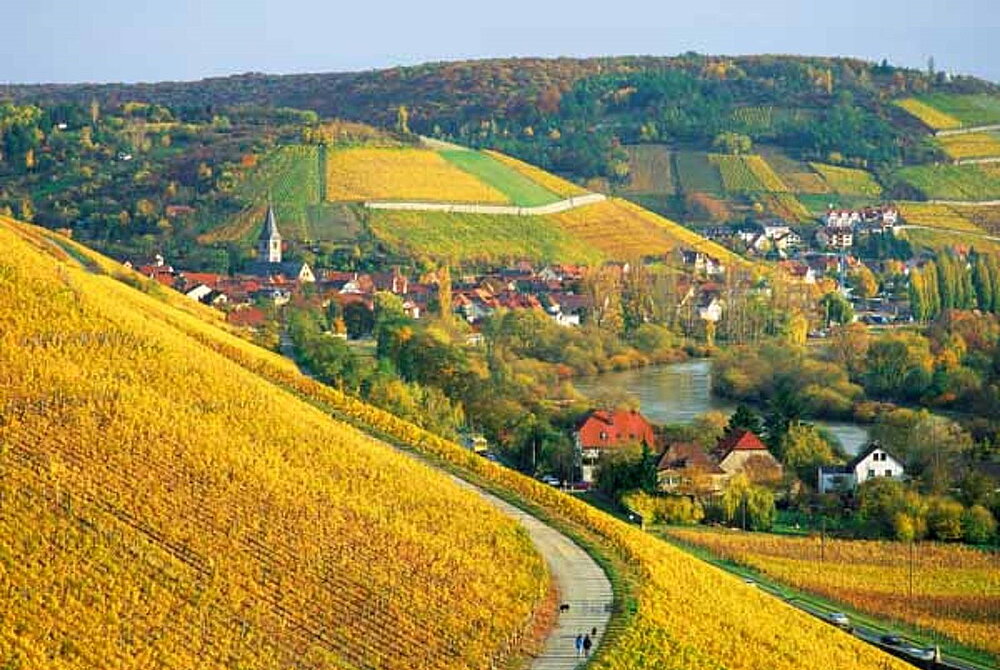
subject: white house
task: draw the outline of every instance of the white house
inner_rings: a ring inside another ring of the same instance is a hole
[[[820,245],[825,247],[845,249],[853,246],[853,229],[849,226],[828,226],[819,230],[816,234],[816,238]]]
[[[873,442],[845,465],[835,466],[821,466],[818,471],[818,489],[820,494],[853,491],[866,481],[878,477],[886,477],[898,480],[905,479],[904,465],[876,442]]]

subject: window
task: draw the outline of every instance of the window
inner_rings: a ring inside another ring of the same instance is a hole
[[[867,476],[868,478],[872,478],[876,476],[875,470],[873,469],[869,469],[868,472]]]
[[[883,472],[885,472],[885,477],[892,477],[893,475],[892,471],[891,469],[887,469]]]
[[[603,431],[601,431],[600,434],[600,439],[603,440],[607,440],[608,436],[607,432]]]

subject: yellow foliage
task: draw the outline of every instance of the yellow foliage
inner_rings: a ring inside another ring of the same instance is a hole
[[[909,546],[899,542],[839,540],[826,539],[822,547],[820,537],[797,537],[698,530],[670,529],[669,534],[686,542],[708,549],[715,554],[754,568],[782,582],[847,604],[878,616],[906,621],[919,627],[937,631],[965,644],[1000,655],[1000,639],[995,634],[1000,622],[1000,576],[989,553],[966,547],[923,542],[914,553],[913,601],[908,598]]]
[[[326,162],[327,199],[334,201],[384,200],[407,201],[435,201],[504,204],[510,202],[503,193],[450,163],[435,151],[411,148],[401,149],[360,147],[328,151]]]
[[[985,133],[971,133],[946,136],[935,139],[948,156],[956,160],[992,157],[1000,156],[1000,141],[995,134]]]
[[[0,660],[20,656],[23,667],[323,668],[342,667],[485,669],[502,665],[546,590],[545,568],[522,529],[443,475],[340,422],[233,360],[239,354],[272,371],[276,379],[299,376],[290,362],[228,334],[198,311],[180,311],[159,293],[134,290],[103,271],[123,272],[123,268],[64,239],[58,247],[47,232],[0,220],[0,552]]]
[[[895,104],[906,111],[932,129],[937,130],[958,128],[963,125],[959,120],[929,105],[914,98],[905,98],[907,99],[898,100]]]

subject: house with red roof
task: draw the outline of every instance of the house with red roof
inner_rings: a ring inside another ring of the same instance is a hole
[[[597,465],[603,455],[630,445],[644,444],[651,447],[655,444],[655,436],[652,425],[642,414],[634,410],[591,410],[580,423],[574,435],[574,442],[577,459],[580,464],[582,482],[593,483]]]
[[[743,429],[739,429],[730,432],[719,440],[713,452],[720,468],[730,477],[743,472],[753,481],[759,483],[778,482],[783,475],[783,466],[770,452],[767,447],[754,432]]]
[[[683,442],[668,445],[657,463],[657,477],[659,489],[664,492],[689,495],[714,494],[721,492],[728,475],[710,455],[701,446],[691,443]]]

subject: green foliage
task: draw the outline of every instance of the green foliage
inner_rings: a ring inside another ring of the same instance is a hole
[[[997,521],[986,507],[979,505],[974,505],[963,512],[961,520],[962,534],[964,541],[971,544],[987,544],[995,538],[997,529]]]
[[[656,468],[657,458],[648,445],[635,445],[631,448],[620,448],[603,455],[597,469],[596,478],[597,489],[616,500],[623,492],[637,490],[650,494],[656,493],[658,486]]]
[[[995,124],[1000,123],[1000,96],[982,94],[974,95],[962,95],[943,93],[933,93],[926,95],[919,96],[919,100],[961,121],[963,126],[974,126]]]
[[[812,483],[815,479],[817,468],[821,466],[833,464],[836,460],[836,456],[830,444],[813,425],[799,422],[795,422],[789,428],[782,440],[780,451],[784,465],[794,471],[803,482]]]
[[[776,514],[773,494],[768,488],[752,484],[745,474],[741,473],[733,477],[728,481],[721,499],[721,504],[724,520],[729,523],[757,531],[769,530],[773,524]]]
[[[897,174],[899,178],[921,192],[927,199],[982,201],[1000,199],[1000,168],[994,165],[959,165],[941,164],[910,166],[900,169]]]
[[[750,137],[732,132],[724,132],[717,135],[713,140],[712,147],[721,150],[725,153],[733,155],[746,154],[750,152],[752,147],[752,141]]]
[[[854,319],[854,312],[853,307],[849,301],[838,291],[826,293],[819,301],[819,306],[824,312],[827,324],[836,324],[845,325],[851,323]]]
[[[652,495],[644,491],[629,491],[621,496],[621,503],[627,508],[641,515],[645,523],[662,523],[674,525],[696,525],[704,518],[705,512],[700,502],[693,500],[687,496],[676,496]]]

